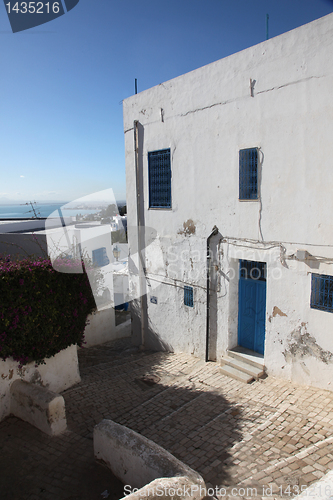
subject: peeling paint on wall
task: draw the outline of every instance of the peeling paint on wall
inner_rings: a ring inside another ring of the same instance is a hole
[[[44,385],[42,379],[41,374],[36,370],[32,375],[30,379],[30,383],[36,384],[42,386]],[[46,384],[46,386],[49,386],[49,384]]]
[[[273,318],[277,316],[277,315],[282,316],[288,317],[287,316],[287,314],[286,314],[280,310],[277,306],[274,306],[273,310],[272,315],[270,315],[268,319],[270,323],[272,319]]]
[[[188,219],[187,221],[183,223],[183,229],[179,230],[177,234],[181,234],[187,236],[194,234],[195,234],[196,230],[196,227],[192,219]]]
[[[4,381],[5,380],[8,378],[8,380],[11,380],[13,376],[14,370],[12,369],[11,368],[6,376],[3,372],[1,375],[1,377]]]
[[[307,330],[306,323],[302,323],[299,327],[292,331],[288,340],[288,347],[282,352],[287,362],[300,359],[306,356],[310,356],[314,357],[327,364],[330,362],[333,362],[333,356],[332,352],[325,350],[320,346],[317,343],[315,339]]]

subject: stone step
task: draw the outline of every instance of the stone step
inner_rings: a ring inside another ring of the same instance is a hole
[[[227,365],[239,370],[247,374],[252,376],[255,380],[256,379],[263,376],[265,372],[264,371],[264,367],[262,366],[259,368],[248,363],[245,360],[234,357],[227,356],[223,356],[221,360],[221,365]]]
[[[264,369],[264,359],[263,355],[260,354],[245,348],[238,346],[236,346],[236,347],[227,351],[228,356],[235,358],[241,361],[251,365],[257,368],[265,370]]]
[[[254,377],[240,370],[228,365],[224,365],[220,367],[220,372],[225,375],[248,384],[254,380]]]

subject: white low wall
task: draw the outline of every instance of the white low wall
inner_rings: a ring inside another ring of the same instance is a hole
[[[333,496],[333,471],[331,470],[318,481],[312,484],[307,488],[299,495],[293,498],[296,500],[331,500]]]
[[[11,359],[4,361],[0,360],[0,421],[10,414],[10,404],[11,398],[10,389],[13,382],[18,379],[43,386],[56,393],[60,392],[72,386],[80,381],[77,353],[77,345],[72,345],[50,358],[45,359],[46,364],[35,366],[35,362],[32,362],[19,369],[19,363]]]
[[[115,311],[113,307],[108,306],[95,312],[88,316],[89,324],[85,327],[84,339],[86,343],[84,346],[89,347],[96,345],[102,344],[109,341],[124,337],[129,335],[128,331],[127,322],[118,326],[115,326]]]
[[[104,420],[94,427],[94,452],[96,458],[103,461],[111,470],[114,475],[124,483],[124,491],[128,500],[163,498],[182,498],[186,496],[189,500],[194,499],[198,500],[205,496],[206,487],[203,478],[195,471],[172,455],[154,442],[126,427],[109,420]],[[140,490],[133,491],[135,488]]]
[[[44,387],[26,382],[21,380],[16,380],[11,386],[11,400],[10,413],[34,426],[49,435],[58,435],[65,431],[67,427],[65,411],[65,402],[62,396]]]

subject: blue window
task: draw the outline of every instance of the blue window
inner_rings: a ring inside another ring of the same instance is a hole
[[[165,149],[148,153],[148,165],[149,187],[149,208],[171,208],[171,172],[170,149]]]
[[[109,259],[107,255],[107,252],[105,247],[103,247],[92,251],[93,266],[102,267],[107,265],[110,263]]]
[[[186,306],[193,307],[193,288],[189,286],[184,286],[184,303]]]
[[[244,149],[239,151],[239,200],[253,200],[258,199],[258,152],[257,148],[251,148],[249,149]]]
[[[311,291],[311,300],[310,304],[311,308],[313,308],[329,312],[333,312],[333,276],[326,275],[312,274]]]

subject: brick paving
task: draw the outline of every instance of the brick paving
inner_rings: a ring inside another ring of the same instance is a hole
[[[270,377],[247,385],[222,375],[217,364],[205,362],[184,354],[141,352],[129,347],[129,338],[79,351],[81,383],[63,393],[66,403],[68,431],[60,437],[52,438],[11,416],[0,424],[1,469],[2,475],[0,482],[1,499],[21,500],[50,499],[65,500],[102,498],[102,491],[109,490],[111,499],[122,497],[122,488],[101,465],[95,463],[93,457],[92,431],[95,424],[106,418],[124,424],[158,443],[201,474],[209,487],[218,488],[217,496],[223,498],[289,498],[333,468],[333,393],[305,386],[298,386]]]

